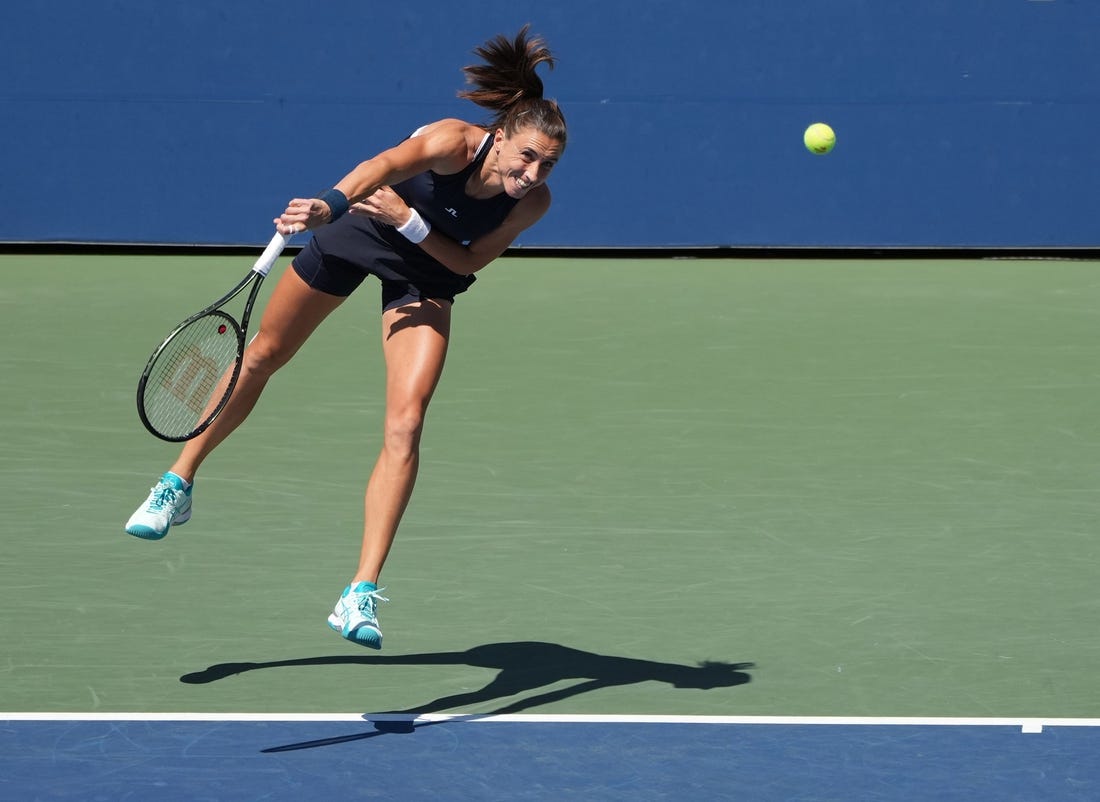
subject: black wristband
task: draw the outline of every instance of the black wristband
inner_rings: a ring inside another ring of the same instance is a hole
[[[332,188],[316,196],[316,198],[323,201],[329,206],[331,213],[330,222],[334,221],[345,214],[349,208],[348,198],[338,189]]]

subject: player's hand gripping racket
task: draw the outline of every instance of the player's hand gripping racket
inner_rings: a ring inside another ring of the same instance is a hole
[[[137,407],[142,422],[152,434],[164,440],[178,442],[192,439],[207,429],[224,408],[239,378],[251,312],[262,282],[290,239],[277,232],[249,273],[229,292],[209,306],[181,322],[153,352],[140,378],[137,391]],[[221,308],[250,286],[250,291],[239,321]]]

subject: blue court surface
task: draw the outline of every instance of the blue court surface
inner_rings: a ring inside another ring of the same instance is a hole
[[[972,720],[616,717],[511,715],[496,716],[182,715],[1,715],[0,799],[11,800],[174,800],[433,799],[508,800],[575,799],[598,800],[681,799],[808,800],[1095,800],[1100,798],[1099,722],[1087,720],[1040,721]]]

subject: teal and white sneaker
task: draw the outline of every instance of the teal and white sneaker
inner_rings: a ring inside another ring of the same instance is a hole
[[[374,649],[380,649],[382,645],[382,632],[379,625],[376,612],[377,602],[388,602],[388,599],[380,595],[380,591],[373,582],[360,582],[346,587],[328,619],[329,626],[343,637],[357,644]]]
[[[190,519],[192,508],[192,493],[193,485],[186,484],[182,478],[170,472],[166,472],[151,490],[146,502],[131,516],[126,525],[125,530],[130,535],[149,540],[158,540],[165,537],[171,525],[182,525]]]

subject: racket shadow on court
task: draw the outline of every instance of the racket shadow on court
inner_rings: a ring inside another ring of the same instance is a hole
[[[430,666],[458,665],[496,669],[497,675],[480,689],[438,698],[407,710],[378,712],[386,716],[404,716],[408,719],[375,720],[373,731],[271,748],[264,752],[310,748],[363,739],[389,733],[409,733],[420,727],[443,723],[448,719],[416,723],[410,719],[416,715],[467,707],[521,696],[482,716],[515,713],[601,689],[647,682],[662,682],[678,689],[707,691],[747,684],[752,679],[747,672],[755,664],[711,661],[688,665],[597,654],[546,642],[513,642],[481,645],[464,651],[400,655],[369,655],[318,657],[259,663],[223,663],[180,677],[181,683],[202,684],[253,671],[292,667],[338,665],[391,666],[409,665]],[[573,679],[580,681],[568,687],[537,692],[542,688]]]

